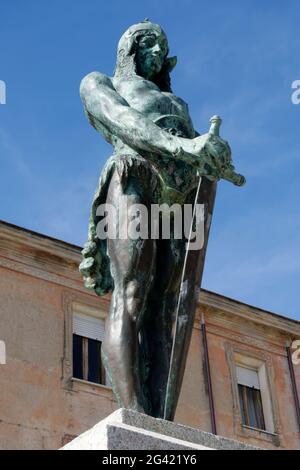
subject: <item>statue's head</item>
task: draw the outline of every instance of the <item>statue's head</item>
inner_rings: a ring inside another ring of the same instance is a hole
[[[162,91],[170,91],[170,79],[169,74],[176,64],[176,57],[168,58],[168,43],[166,35],[160,26],[146,20],[141,23],[136,24],[130,27],[122,36],[118,45],[117,60],[115,76],[128,76],[136,74],[141,76],[156,83]]]

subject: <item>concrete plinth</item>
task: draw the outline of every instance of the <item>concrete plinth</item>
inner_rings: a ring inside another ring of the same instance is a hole
[[[233,440],[211,434],[194,428],[155,418],[130,410],[121,408],[116,411],[90,429],[73,440],[62,448],[62,450],[215,450],[220,449],[229,450],[258,450],[258,448]]]

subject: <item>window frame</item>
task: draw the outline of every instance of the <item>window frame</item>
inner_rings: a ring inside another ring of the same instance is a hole
[[[266,366],[265,362],[261,359],[256,358],[252,356],[244,355],[239,353],[235,353],[234,357],[235,361],[235,367],[239,366],[243,368],[251,369],[256,371],[258,375],[263,414],[264,417],[265,429],[255,428],[253,429],[257,429],[271,433],[275,432],[274,414],[272,406],[272,400],[270,392],[270,388]],[[241,426],[253,427],[248,425],[241,422]],[[236,374],[236,384],[238,388],[238,380]],[[242,416],[240,408],[240,417]]]
[[[229,341],[226,341],[224,346],[229,370],[229,375],[232,394],[233,414],[234,433],[242,438],[253,438],[271,443],[276,446],[281,446],[280,436],[281,434],[281,428],[279,411],[276,393],[275,380],[272,354],[260,349],[254,349],[249,345],[240,346]],[[257,429],[243,424],[241,418],[238,388],[237,381],[236,365],[246,366],[252,368],[258,368],[259,379],[261,385],[261,389],[265,387],[268,393],[262,395],[263,406],[267,407],[264,411],[266,430]]]
[[[83,391],[87,393],[96,394],[109,399],[113,402],[116,402],[115,397],[113,395],[111,386],[79,379],[73,377],[73,314],[76,310],[88,315],[92,314],[96,317],[106,321],[110,300],[108,296],[104,296],[100,298],[85,294],[86,293],[67,291],[62,291],[62,308],[64,315],[63,353],[61,360],[62,371],[61,376],[61,387],[68,391]]]
[[[240,411],[242,424],[250,427],[254,427],[262,431],[266,431],[265,417],[265,413],[262,401],[262,393],[257,370],[251,369],[239,365],[235,368],[242,368],[245,370],[251,370],[257,374],[257,379],[258,383],[257,387],[248,385],[239,380],[237,375],[237,382],[239,397]],[[257,422],[260,421],[260,426],[258,422],[257,425],[251,424],[250,405],[250,398],[252,401],[254,406],[255,412],[255,418]],[[259,410],[257,415],[257,409]]]

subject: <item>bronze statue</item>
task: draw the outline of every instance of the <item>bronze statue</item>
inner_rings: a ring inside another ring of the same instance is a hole
[[[170,73],[176,64],[176,57],[169,58],[167,37],[160,26],[146,20],[129,28],[119,40],[115,73],[112,78],[98,72],[92,72],[83,79],[80,90],[85,112],[90,123],[114,148],[114,153],[104,166],[93,202],[90,219],[88,240],[83,250],[83,260],[80,266],[87,287],[102,295],[112,291],[111,305],[106,327],[106,335],[102,350],[102,357],[112,387],[120,406],[134,409],[153,416],[173,420],[176,409],[193,325],[196,302],[201,280],[217,182],[222,177],[240,186],[246,181],[234,172],[228,143],[218,137],[219,118],[213,119],[211,132],[200,136],[194,129],[186,103],[171,92]],[[122,212],[118,204],[119,196],[126,196],[129,205],[142,204],[148,208],[153,204],[205,204],[204,246],[187,254],[185,237],[177,240],[172,232],[170,239],[124,239],[119,236],[121,228],[130,218],[129,212]],[[116,222],[117,237],[104,240],[97,237],[97,225],[101,218],[96,209],[103,203],[110,203],[116,207],[118,218]]]

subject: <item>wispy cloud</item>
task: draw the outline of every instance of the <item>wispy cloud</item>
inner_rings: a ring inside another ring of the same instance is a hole
[[[21,178],[24,182],[24,180],[31,184],[35,180],[34,176],[34,172],[30,163],[30,159],[26,159],[22,151],[21,145],[17,143],[15,138],[3,128],[0,128],[0,164],[3,169],[4,164],[10,165],[15,173],[15,178]]]

